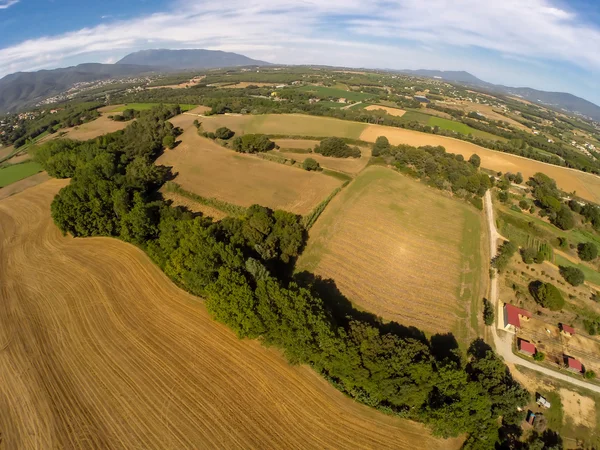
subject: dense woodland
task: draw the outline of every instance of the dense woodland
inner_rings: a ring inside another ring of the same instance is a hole
[[[426,423],[436,435],[444,437],[466,435],[465,449],[516,448],[560,448],[560,438],[553,433],[533,434],[528,443],[520,443],[523,414],[516,409],[529,403],[530,395],[511,376],[507,368],[482,340],[473,341],[466,355],[460,351],[452,335],[436,335],[429,339],[419,330],[394,323],[383,323],[368,313],[356,311],[337,291],[332,283],[308,273],[293,275],[294,262],[303,249],[307,235],[300,216],[253,205],[241,218],[228,217],[218,222],[162,201],[156,189],[172,176],[167,168],[154,165],[155,158],[163,151],[163,143],[166,136],[176,137],[177,131],[167,120],[179,111],[162,106],[140,114],[138,119],[124,130],[85,142],[58,140],[43,145],[35,151],[35,157],[53,177],[71,177],[71,183],[61,190],[52,203],[52,217],[60,229],[75,236],[113,236],[138,245],[181,287],[205,299],[207,307],[215,319],[227,325],[241,338],[259,339],[266,345],[279,347],[292,364],[308,364],[340,390],[357,401],[386,412]],[[388,151],[403,164],[407,164],[479,194],[482,180],[475,166],[437,148],[411,149],[390,147]],[[453,171],[459,171],[457,180],[451,181]]]

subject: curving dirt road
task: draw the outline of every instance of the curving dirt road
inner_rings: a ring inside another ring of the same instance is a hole
[[[600,393],[600,386],[586,382],[538,365],[534,363],[518,357],[512,351],[512,335],[502,330],[498,333],[499,326],[492,326],[492,334],[495,348],[497,353],[504,359],[506,363],[523,366],[542,374]],[[503,239],[497,231],[495,224],[490,189],[485,194],[484,200],[486,216],[489,229],[490,254],[492,259],[496,256],[498,239]],[[499,321],[501,316],[501,304],[498,297],[498,277],[495,269],[491,269],[495,272],[490,284],[490,302],[495,306],[496,314],[496,320]]]

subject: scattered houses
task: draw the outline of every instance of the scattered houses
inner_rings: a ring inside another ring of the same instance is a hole
[[[520,339],[519,338],[518,344],[519,352],[525,355],[533,357],[536,353],[536,346],[530,342]]]
[[[561,334],[562,334],[565,336],[570,337],[574,335],[575,333],[575,331],[573,327],[560,323],[559,326],[561,330]]]
[[[583,366],[581,362],[574,358],[565,355],[566,363],[567,370],[572,372],[575,373],[582,373],[583,371]]]

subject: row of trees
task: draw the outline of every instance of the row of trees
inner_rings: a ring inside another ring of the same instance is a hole
[[[571,210],[568,206],[561,201],[561,194],[556,185],[556,183],[553,179],[542,173],[537,173],[526,182],[531,188],[532,194],[536,201],[539,207],[543,209],[544,213],[554,225],[561,229],[566,230],[573,228],[575,225],[575,219]]]
[[[325,156],[341,158],[360,158],[361,153],[358,147],[350,147],[343,139],[336,137],[329,137],[320,141],[320,143],[314,147],[314,152]]]
[[[507,368],[482,341],[473,342],[465,359],[451,336],[435,336],[429,341],[422,332],[395,324],[384,324],[375,318],[356,311],[323,290],[324,281],[307,273],[292,277],[294,261],[304,246],[306,235],[299,216],[254,205],[242,218],[225,218],[219,222],[170,206],[155,196],[156,189],[169,175],[168,170],[153,164],[164,137],[176,133],[167,120],[170,115],[163,107],[144,113],[123,131],[82,143],[64,141],[42,147],[35,155],[39,162],[56,176],[72,177],[71,183],[58,194],[52,205],[53,218],[62,231],[77,236],[101,235],[116,236],[140,245],[178,286],[206,299],[207,307],[215,319],[226,324],[240,337],[255,338],[281,349],[291,363],[310,365],[339,389],[358,401],[387,412],[427,423],[436,435],[447,437],[468,433],[465,449],[488,449],[500,440],[498,424],[514,428],[523,418],[517,407],[524,407],[530,396],[510,375]],[[66,170],[56,170],[64,161]]]

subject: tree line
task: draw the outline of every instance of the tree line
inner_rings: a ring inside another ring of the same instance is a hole
[[[158,187],[172,176],[168,169],[154,164],[165,136],[176,137],[177,131],[167,120],[176,112],[162,106],[146,112],[122,131],[84,142],[64,141],[50,142],[37,149],[35,157],[53,177],[71,177],[71,183],[61,190],[52,203],[52,217],[62,232],[78,236],[104,235],[117,237],[142,247],[175,283],[192,293],[206,299],[207,308],[215,319],[227,325],[241,338],[260,339],[264,344],[279,347],[292,364],[308,364],[337,388],[356,400],[385,412],[426,423],[435,435],[445,437],[467,434],[464,449],[488,449],[500,442],[512,448],[519,444],[518,424],[524,419],[518,409],[529,402],[529,394],[511,376],[507,368],[483,341],[474,341],[464,356],[451,335],[437,335],[428,340],[421,331],[394,323],[384,323],[369,314],[357,311],[332,291],[330,283],[311,274],[292,275],[295,261],[305,245],[307,234],[299,216],[254,205],[241,217],[228,217],[218,222],[163,201],[157,194]],[[445,166],[454,167],[466,178],[476,173],[476,168],[437,148],[410,150],[407,161],[432,160],[443,171]]]

